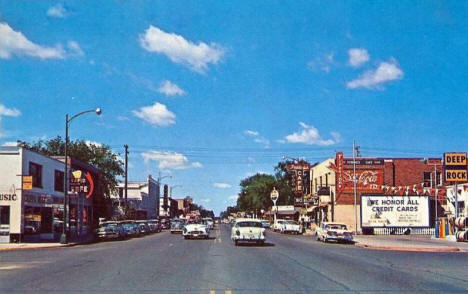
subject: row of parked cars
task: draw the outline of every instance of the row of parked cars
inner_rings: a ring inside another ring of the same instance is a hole
[[[126,221],[110,221],[102,222],[99,227],[97,231],[97,236],[99,240],[110,240],[114,239],[121,240],[129,238],[138,237],[149,234],[154,233],[161,232],[165,224],[159,220],[138,220],[136,221],[128,220]]]

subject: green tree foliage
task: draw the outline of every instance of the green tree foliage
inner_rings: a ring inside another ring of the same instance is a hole
[[[237,207],[242,211],[250,212],[259,211],[262,209],[266,210],[273,205],[270,199],[270,193],[277,184],[276,178],[274,176],[265,174],[257,174],[241,181],[240,185],[241,189],[237,202]]]
[[[123,162],[119,158],[119,156],[112,151],[109,146],[105,145],[88,144],[82,140],[78,140],[74,141],[70,141],[68,145],[68,156],[89,164],[99,169],[101,173],[100,177],[101,188],[105,198],[109,198],[112,192],[116,192],[117,182],[118,184],[117,177],[124,175]],[[29,147],[31,149],[49,156],[64,156],[65,146],[65,142],[59,135],[57,137],[46,141],[40,140]]]

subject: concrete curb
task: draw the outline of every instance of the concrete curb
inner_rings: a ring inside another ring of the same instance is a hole
[[[441,247],[437,248],[425,247],[407,247],[389,246],[385,246],[371,245],[365,244],[355,243],[356,246],[363,248],[377,250],[397,251],[418,252],[434,252],[432,253],[441,252],[458,252],[461,250],[457,247]]]
[[[68,244],[64,244],[45,246],[38,246],[34,247],[32,246],[14,247],[0,248],[0,252],[3,251],[11,251],[30,250],[50,249],[57,248],[64,248],[73,247],[80,244],[76,243],[70,243]]]

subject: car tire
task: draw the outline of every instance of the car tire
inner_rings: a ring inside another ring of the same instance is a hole
[[[262,246],[266,245],[265,244],[265,242],[266,241],[263,240],[259,241],[259,245]]]
[[[234,240],[235,247],[236,246],[240,245],[239,244],[238,240]]]

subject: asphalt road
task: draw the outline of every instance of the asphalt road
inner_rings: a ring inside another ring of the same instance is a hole
[[[267,233],[267,245],[262,247],[250,245],[235,247],[229,238],[230,227],[222,225],[219,229],[212,231],[210,240],[185,240],[179,235],[172,235],[166,232],[131,240],[99,243],[66,248],[0,252],[0,293],[18,292],[51,293],[73,292],[112,293],[300,293],[331,292],[468,292],[468,253],[433,253],[377,251],[339,244],[321,244],[311,237]]]

